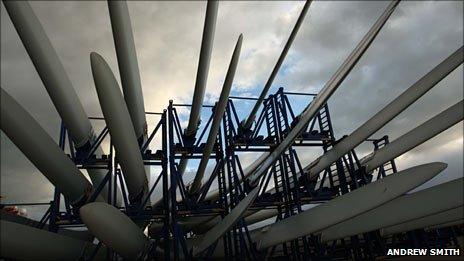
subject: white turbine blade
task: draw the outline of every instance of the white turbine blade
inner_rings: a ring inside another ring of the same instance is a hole
[[[219,1],[213,0],[208,0],[207,5],[202,40],[199,60],[194,91],[192,103],[188,125],[185,131],[185,136],[193,138],[196,134],[200,121],[201,113],[208,75],[214,38],[217,16]],[[184,173],[188,162],[188,158],[181,158],[179,165],[179,171],[181,175]]]
[[[13,222],[0,220],[0,252],[2,258],[18,260],[79,260],[86,257],[86,253],[92,253],[97,246],[89,242],[76,239],[44,230]],[[99,252],[103,252],[101,249]]]
[[[245,220],[246,224],[250,225],[267,219],[274,217],[279,214],[278,211],[278,209],[273,208],[271,209],[266,209],[260,210],[245,218]]]
[[[258,194],[259,190],[259,187],[256,187],[220,222],[210,230],[204,235],[199,243],[193,247],[193,256],[196,256],[218,240],[221,236],[229,230],[241,216],[242,214],[254,200]]]
[[[71,160],[58,146],[55,142],[25,109],[19,104],[6,92],[1,88],[1,101],[0,105],[1,109],[1,129],[10,139],[38,169],[50,182],[60,190],[72,204],[81,204],[85,202],[93,191],[92,186]]]
[[[428,140],[454,125],[463,120],[464,115],[463,108],[463,101],[461,101],[456,104],[405,134],[376,151],[361,161],[361,165],[366,166],[366,171],[369,172],[375,169],[384,163],[392,159],[397,157]]]
[[[310,6],[313,0],[307,0],[301,12],[283,49],[279,57],[277,62],[274,67],[259,97],[251,111],[250,114],[243,123],[242,127],[245,129],[250,129],[253,122],[259,109],[265,98],[286,56],[294,40]]]
[[[259,156],[253,163],[246,167],[243,171],[243,176],[246,178],[251,175],[254,170],[268,157],[270,153],[269,152],[265,152]],[[211,200],[212,201],[216,201],[219,197],[219,189],[215,189],[207,194],[205,198],[205,201]],[[242,177],[240,174],[238,178],[239,178],[240,183],[242,181]]]
[[[326,203],[322,204],[298,214],[290,217],[261,229],[261,235],[257,236],[257,248],[262,249],[300,237],[305,236],[341,222],[370,210],[387,202],[396,198],[422,184],[436,175],[446,168],[447,164],[443,163],[429,163],[404,170],[386,177],[343,195],[336,198]]]
[[[360,164],[361,165],[366,167],[366,171],[369,172],[377,168],[382,164],[395,158],[423,143],[444,131],[457,123],[463,119],[463,102],[461,101],[415,128],[376,151],[366,156],[359,160]],[[293,188],[293,183],[291,183],[291,188]],[[319,186],[319,182],[316,186]],[[298,176],[300,176],[299,172]]]
[[[394,144],[398,142],[393,142],[389,144],[384,148],[375,153],[375,158],[378,155],[384,159],[376,158],[375,159],[380,161],[385,162],[391,159],[400,155],[434,136],[453,125],[458,121],[462,120],[462,110],[463,109],[459,110],[458,106],[462,106],[462,102],[461,105],[454,105],[451,113],[451,108],[442,114],[438,115],[426,123],[418,127],[413,131],[403,136],[404,137],[414,137],[413,140],[406,140],[400,139],[398,143],[403,144],[401,148],[394,148]],[[402,150],[402,153],[398,153],[398,149]],[[360,161],[363,163],[363,160]]]
[[[62,64],[58,56],[38,19],[27,1],[3,1],[3,2],[16,30],[46,89],[55,107],[64,123],[76,147],[76,148],[91,147],[94,141],[94,132],[90,122]],[[107,171],[99,169],[88,169],[87,171],[94,185],[97,186],[101,183],[105,176]],[[101,192],[103,198],[107,199],[107,185]],[[100,147],[96,150],[96,155],[101,155],[102,151]]]
[[[121,83],[124,95],[124,98],[128,108],[137,138],[140,139],[147,135],[146,126],[146,119],[144,105],[143,95],[138,64],[131,24],[129,13],[126,1],[113,1],[109,0],[108,5],[115,47],[121,79]]]
[[[464,224],[464,209],[462,205],[456,208],[439,213],[432,215],[413,220],[403,223],[389,227],[381,229],[380,232],[382,236],[400,233],[409,231],[417,229],[425,228],[433,226],[438,226],[451,223],[456,224]]]
[[[216,23],[219,1],[210,1],[207,2],[207,6],[202,40],[198,67],[196,79],[195,87],[190,115],[189,123],[185,133],[188,136],[195,134],[197,130],[200,118],[201,110],[203,102],[211,57]]]
[[[178,223],[182,228],[184,232],[192,231],[196,234],[203,234],[207,232],[218,223],[222,220],[219,214],[213,217],[209,216],[183,217],[178,220]],[[273,210],[267,209],[262,210],[249,210],[245,212],[244,216],[246,221],[248,225],[271,217],[276,215]],[[156,234],[162,231],[163,227],[163,223],[154,222],[150,225],[149,232],[152,234]]]
[[[438,224],[430,225],[423,229],[427,230],[426,231],[443,228],[459,225],[464,223],[464,218],[462,218],[457,220],[444,223]],[[464,209],[463,209],[459,211],[461,211],[462,214],[464,211]],[[451,213],[451,210],[450,212],[447,213]],[[464,215],[460,215],[463,216],[464,216]]]
[[[391,226],[451,209],[458,207],[464,204],[463,186],[464,188],[463,178],[462,178],[410,194],[402,196],[365,213],[325,229],[320,232],[321,236],[321,241],[324,242],[372,231],[382,228]]]
[[[325,215],[319,211],[321,211],[320,209],[316,211],[320,213],[311,214],[311,219],[305,219],[308,224],[298,224],[301,228],[308,229],[307,226],[310,229],[314,228],[314,226],[322,226],[320,225],[327,221],[323,220],[327,217],[333,218],[334,214],[330,214]],[[268,234],[268,230],[272,225],[266,227],[257,229],[250,231],[250,235],[252,242],[257,242],[259,247],[259,239],[271,237],[279,238],[280,235],[277,235],[277,233]],[[223,245],[220,239],[211,257],[218,258],[224,257]],[[262,210],[266,211],[261,214],[257,214],[263,211],[258,211],[255,215],[261,216],[264,219],[258,218],[262,220],[257,219],[254,221],[260,221],[272,216],[274,210],[268,209],[270,210]],[[403,171],[403,175],[405,174],[410,176],[413,175],[423,175],[420,173],[426,166],[421,169],[417,167],[412,168],[408,170],[409,174]],[[187,241],[187,245],[198,245],[202,238],[192,238]],[[338,211],[339,207],[334,205],[327,210],[327,206],[326,205],[324,212]],[[245,218],[247,224],[251,224],[248,222],[253,220],[253,215],[251,215],[247,218]],[[288,227],[295,231],[297,227],[293,223],[288,225]],[[398,196],[402,193],[396,190],[393,192],[386,192],[389,193],[395,193],[396,196]],[[402,179],[404,177],[397,177],[397,179],[395,182],[403,182],[398,179]],[[368,189],[375,192],[378,188],[372,188]],[[317,207],[315,207],[304,212],[308,213]],[[392,182],[390,182],[390,185],[384,185],[383,188],[390,186]],[[431,177],[430,176],[426,177],[422,177],[424,180]],[[411,187],[415,186],[415,185],[411,186],[411,179],[408,183]],[[400,189],[404,191],[408,190],[403,187]],[[347,205],[340,203],[339,205],[344,205],[348,208],[349,205]],[[336,213],[346,213],[342,211]],[[326,204],[324,204],[319,205],[323,208],[322,206]],[[381,201],[385,201],[384,197]],[[355,204],[359,204],[360,200]],[[415,180],[417,182],[420,178]],[[317,216],[324,216],[320,218]],[[314,222],[317,224],[310,224]],[[284,220],[280,222],[286,222]],[[434,165],[432,164],[426,164],[429,165]],[[356,208],[360,209],[358,206]],[[331,222],[330,220],[327,222]],[[419,182],[425,182],[421,181]],[[345,199],[342,200],[345,201]]]
[[[121,166],[128,189],[131,201],[137,201],[148,192],[148,183],[142,159],[135,132],[133,128],[126,128],[131,125],[131,121],[129,113],[121,93],[117,82],[109,66],[99,54],[93,52],[90,56],[92,72],[98,96],[103,114],[110,133],[112,142],[114,145],[119,162]]]
[[[18,215],[13,214],[6,211],[0,208],[0,220],[17,223],[23,225],[31,227],[39,227],[40,222],[29,218]],[[61,235],[84,241],[88,241],[93,242],[94,236],[90,234],[87,230],[73,230],[62,228],[58,228],[57,233]],[[43,223],[43,230],[49,230],[49,225]]]
[[[147,126],[143,94],[135,46],[130,17],[126,1],[118,1],[108,0],[108,5],[115,46],[124,98],[128,109],[139,145],[143,144],[148,139]],[[147,178],[148,183],[151,175],[151,170],[150,166],[145,166],[145,171]]]
[[[190,188],[190,193],[192,194],[197,193],[200,189],[202,185],[202,181],[207,165],[210,155],[214,148],[214,146],[221,122],[228,103],[228,99],[233,82],[235,74],[239,59],[243,36],[240,34],[235,47],[225,79],[219,100],[216,105],[210,130],[200,163],[196,174],[193,182]]]
[[[439,134],[457,123],[463,119],[463,102],[461,101],[437,115],[405,134],[376,151],[366,156],[359,160],[361,166],[365,166],[367,172],[372,171],[384,163],[389,161],[397,157],[423,143]],[[318,187],[322,181],[319,181],[316,187]],[[293,188],[293,182],[290,187]],[[297,176],[301,176],[299,172]],[[346,173],[349,170],[345,169]]]
[[[300,116],[300,120],[283,141],[274,150],[254,172],[248,179],[250,184],[255,185],[261,176],[265,174],[267,171],[286,149],[292,145],[294,141],[303,130],[307,124],[327,101],[333,93],[338,87],[367,49],[392,13],[400,1],[392,1],[387,8],[369,31],[363,38],[353,51],[312,102],[303,112]],[[251,193],[240,202],[240,208],[236,207],[233,211],[224,218],[224,220],[214,227],[211,231],[220,231],[223,233],[209,234],[210,238],[204,241],[204,244],[208,243],[212,244],[227,231],[228,228],[234,224],[241,217],[248,207],[254,200],[258,192]],[[203,245],[201,246],[205,249],[209,246]],[[259,186],[253,190],[259,190]]]
[[[135,260],[141,257],[148,243],[148,239],[134,222],[130,218],[114,207],[105,203],[99,202],[87,204],[80,208],[80,215],[83,221],[91,232],[100,240],[124,258],[130,260]]]
[[[210,217],[209,216],[207,220],[196,220],[192,222],[186,226],[186,229],[190,230],[196,234],[202,234],[206,233],[212,228],[218,224],[222,219],[220,215],[217,215],[212,218]],[[248,225],[250,225],[249,220],[254,221],[258,218],[262,218],[266,219],[265,216],[268,216],[273,212],[266,209],[262,210],[247,210],[243,215],[243,216],[247,222]]]
[[[3,1],[7,11],[17,31],[19,36],[25,47],[42,81],[58,112],[65,123],[77,147],[82,146],[89,141],[93,134],[91,125],[63,66],[57,54],[35,14],[27,1]]]
[[[463,62],[463,46],[415,83],[371,118],[349,135],[336,144],[332,149],[324,154],[309,165],[303,170],[312,178],[328,167],[338,159],[347,153],[373,134],[427,92],[450,73]]]
[[[316,114],[327,101],[333,93],[340,85],[345,78],[362,56],[374,39],[392,13],[400,1],[392,1],[373,26],[356,47],[337,71],[332,77],[307,108],[303,111],[297,124],[290,132],[282,142],[270,155],[266,160],[255,172],[250,178],[250,183],[255,183],[280,156],[288,147],[292,145],[297,136],[302,132],[306,125]]]

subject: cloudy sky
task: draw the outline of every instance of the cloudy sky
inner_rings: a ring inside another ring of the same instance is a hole
[[[463,44],[463,1],[405,1],[400,4],[366,53],[330,100],[332,119],[337,138],[350,133]],[[131,17],[143,88],[146,110],[160,112],[171,98],[180,103],[191,103],[202,32],[206,2],[154,2],[142,1],[128,3]],[[242,2],[220,2],[205,103],[212,104],[218,97],[234,46],[239,34],[243,32],[244,38],[240,60],[231,94],[241,96],[258,96],[278,57],[305,2],[252,1]],[[286,90],[315,93],[320,90],[383,11],[389,2],[315,1],[311,6],[285,62],[272,87],[271,93],[282,85]],[[30,4],[42,24],[61,60],[88,115],[100,117],[101,113],[91,73],[89,55],[93,50],[99,53],[108,61],[118,79],[117,63],[106,2],[82,1],[48,2],[34,1]],[[60,120],[2,4],[1,7],[1,86],[22,104],[53,138],[57,140]],[[52,186],[2,132],[1,137],[1,194],[4,198],[2,202],[48,202],[52,196]],[[387,134],[394,139],[459,101],[463,99],[463,65],[372,137],[380,137]],[[463,176],[463,125],[460,123],[401,157],[397,160],[399,169],[433,161],[442,161],[449,164],[448,169],[430,184]],[[300,154],[302,161],[308,163],[321,152],[302,150]],[[239,112],[244,118],[253,104],[241,102]],[[372,148],[369,143],[356,148],[360,156],[369,153]],[[307,104],[308,99],[294,100],[294,106],[301,109]],[[157,117],[148,117],[149,130],[156,123]],[[30,216],[37,218],[39,211],[30,208]],[[186,124],[188,112],[182,111],[182,121]],[[246,156],[243,160],[248,164],[254,156]],[[102,129],[102,124],[94,123],[97,130]]]

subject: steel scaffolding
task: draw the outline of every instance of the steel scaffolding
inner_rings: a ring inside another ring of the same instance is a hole
[[[296,115],[291,100],[295,96],[314,97],[314,94],[286,92],[281,88],[264,100],[264,106],[256,121],[254,129],[244,131],[241,127],[235,104],[251,98],[230,96],[211,158],[214,162],[212,172],[199,192],[190,194],[186,176],[179,173],[179,160],[183,157],[189,159],[200,159],[205,145],[203,138],[212,121],[213,113],[201,128],[197,139],[190,139],[182,133],[182,128],[177,108],[191,106],[170,101],[167,108],[161,113],[146,113],[160,117],[145,143],[139,144],[145,166],[157,166],[161,169],[150,188],[148,195],[135,202],[129,201],[124,179],[119,168],[107,127],[100,131],[91,147],[79,150],[74,148],[63,123],[60,128],[59,147],[63,149],[80,169],[98,168],[107,170],[107,174],[91,196],[92,202],[107,184],[109,203],[117,207],[138,224],[148,225],[148,234],[150,238],[150,246],[144,254],[146,259],[161,258],[168,260],[193,259],[189,242],[211,227],[218,218],[227,216],[252,188],[247,183],[240,155],[244,153],[257,152],[270,153],[286,136],[299,119]],[[361,164],[356,153],[353,149],[315,177],[309,179],[301,162],[301,154],[304,147],[320,148],[325,153],[341,140],[335,137],[328,105],[325,104],[288,149],[284,152],[260,181],[260,192],[246,214],[215,244],[202,253],[200,258],[212,258],[215,248],[222,244],[222,257],[227,260],[252,260],[288,258],[292,260],[349,258],[362,260],[385,255],[385,249],[390,246],[413,246],[426,241],[430,246],[457,245],[456,234],[462,234],[462,227],[453,227],[429,231],[420,230],[384,237],[376,231],[324,243],[315,235],[305,236],[270,248],[265,251],[258,251],[251,236],[253,224],[248,218],[261,210],[272,210],[276,213],[271,219],[272,223],[303,212],[308,204],[322,203],[349,192],[387,175],[397,172],[395,160],[388,161],[369,175]],[[60,191],[55,188],[54,197],[42,219],[33,226],[55,232],[60,228],[85,226],[76,211],[67,200],[62,205]],[[378,139],[370,139],[364,142],[371,142],[375,151],[389,143],[388,135]],[[95,156],[95,152],[105,139],[109,140],[108,155]],[[162,146],[155,151],[149,149],[158,134]],[[156,189],[161,191],[162,199],[148,204]],[[117,255],[109,249],[107,258],[118,259]],[[214,112],[215,106],[202,105]],[[217,197],[209,196],[216,190]],[[122,205],[118,206],[119,199],[123,200]],[[104,119],[93,117],[95,121]],[[200,225],[200,229],[193,225]]]

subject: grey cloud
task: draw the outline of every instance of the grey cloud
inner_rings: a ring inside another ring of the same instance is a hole
[[[364,56],[329,102],[337,138],[351,132],[450,54],[463,44],[463,3],[458,1],[425,2],[421,1],[402,1],[399,6]],[[189,103],[192,96],[204,20],[205,2],[194,1],[178,2],[156,2],[140,1],[129,4],[147,111],[161,111],[167,104],[169,99]],[[253,1],[245,2],[224,1],[220,5],[207,90],[207,103],[214,102],[220,91],[234,45],[240,32],[244,34],[242,52],[232,92],[248,96],[260,90],[270,73],[303,6],[302,2]],[[318,92],[389,3],[384,1],[356,2],[314,1],[284,64],[285,73],[279,74],[270,92],[283,85],[287,90]],[[45,2],[31,1],[32,6],[59,55],[88,115],[101,115],[90,69],[89,55],[91,51],[99,52],[108,62],[118,79],[117,64],[106,3],[85,1]],[[2,5],[1,12],[1,85],[29,111],[52,137],[57,140],[60,120]],[[2,133],[1,140],[1,190],[8,200],[26,201],[51,198],[50,184],[27,160]],[[461,66],[416,103],[375,134],[376,138],[387,133],[392,140],[462,99],[463,70]],[[462,175],[462,123],[401,157],[398,161],[401,168],[420,163],[440,160],[450,164],[442,180]],[[298,149],[304,163],[308,163],[320,154],[321,150]],[[373,148],[367,143],[356,149],[362,156]],[[246,114],[250,103],[240,103],[239,110]],[[151,117],[148,127],[153,129],[156,117]],[[243,161],[251,162],[253,156],[243,155]],[[101,130],[103,122],[95,122],[95,127]]]

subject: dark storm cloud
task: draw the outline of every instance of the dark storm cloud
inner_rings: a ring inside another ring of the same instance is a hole
[[[329,102],[337,138],[351,132],[463,44],[463,3],[457,1],[441,2],[402,1],[372,45]],[[193,90],[204,18],[205,2],[154,2],[142,1],[129,4],[147,111],[161,111],[170,99],[190,103]],[[242,53],[233,88],[233,92],[257,96],[273,67],[304,3],[300,2],[255,1],[245,2],[224,1],[220,3],[214,46],[207,89],[207,103],[214,102],[219,93],[235,42],[240,33],[244,34]],[[373,1],[346,2],[314,1],[271,91],[283,85],[288,89],[309,92],[318,92],[386,7],[389,2]],[[62,62],[88,115],[101,115],[90,69],[89,55],[91,51],[99,52],[108,62],[118,79],[117,65],[106,3],[85,1],[44,2],[32,1],[31,5],[46,31]],[[58,140],[59,118],[2,4],[1,9],[1,85],[29,111],[52,137]],[[48,201],[51,195],[49,183],[2,133],[1,140],[1,194],[7,196],[7,201]],[[373,136],[389,134],[392,140],[463,98],[462,64],[459,68],[413,105]],[[432,161],[444,161],[450,165],[441,180],[462,175],[462,123],[435,138],[401,157],[398,161],[401,168]],[[321,152],[301,150],[301,156],[307,164]],[[356,149],[361,154],[369,153],[372,145],[366,144]],[[244,156],[244,161],[250,162],[251,157]]]

